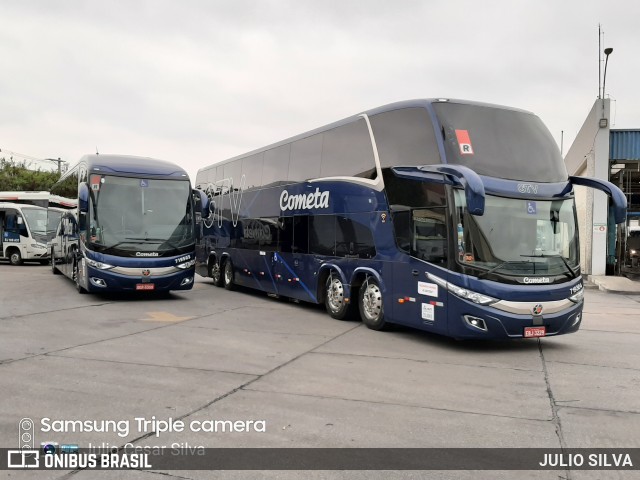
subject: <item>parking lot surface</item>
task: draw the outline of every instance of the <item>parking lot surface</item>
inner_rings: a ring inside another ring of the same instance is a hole
[[[640,297],[586,290],[584,322],[579,333],[560,337],[506,342],[461,342],[404,328],[375,333],[356,321],[334,321],[320,307],[274,299],[255,291],[227,291],[213,286],[208,279],[199,278],[193,290],[163,297],[79,295],[69,280],[51,275],[50,267],[0,265],[0,447],[17,448],[19,420],[28,416],[36,423],[35,442],[73,443],[83,446],[170,446],[175,443],[187,447],[526,447],[556,448],[593,447],[640,448]],[[54,472],[0,471],[5,478],[141,479],[188,478],[426,478],[634,478],[635,472],[559,471],[507,472],[397,472],[337,471],[291,472],[206,471]],[[242,432],[166,432],[158,435],[150,431],[68,432],[41,432],[41,420],[124,421],[135,427],[137,418],[176,419],[201,425],[211,420],[253,421],[265,427]]]

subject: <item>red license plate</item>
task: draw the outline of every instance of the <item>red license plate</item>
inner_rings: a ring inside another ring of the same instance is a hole
[[[529,338],[542,337],[546,336],[546,329],[545,325],[540,327],[525,327],[524,330],[524,338]]]
[[[141,284],[136,284],[136,290],[154,290],[155,288],[155,284],[151,283],[143,283]]]

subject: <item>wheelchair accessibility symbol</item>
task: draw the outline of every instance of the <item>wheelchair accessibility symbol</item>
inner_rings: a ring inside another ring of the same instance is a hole
[[[532,201],[528,201],[530,202],[527,202],[527,213],[531,215],[533,215],[537,213],[536,202]]]

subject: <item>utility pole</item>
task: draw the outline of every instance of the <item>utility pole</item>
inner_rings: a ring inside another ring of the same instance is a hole
[[[61,163],[63,163],[59,156],[57,160],[55,159],[47,158],[44,160],[51,161],[57,163],[58,167],[58,174],[61,175]]]

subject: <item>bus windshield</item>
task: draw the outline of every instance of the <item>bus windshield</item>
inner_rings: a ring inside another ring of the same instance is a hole
[[[515,276],[548,275],[575,278],[579,262],[579,251],[574,199],[542,200],[530,200],[500,197],[487,195],[484,216],[471,216],[466,207],[464,192],[460,190],[454,190],[455,204],[454,227],[458,234],[454,236],[457,250],[456,262],[459,267],[477,269],[474,273],[480,278]]]
[[[191,208],[190,185],[187,180],[161,180],[134,178],[103,175],[98,179],[96,175],[92,175],[92,192],[91,196],[88,240],[92,248],[98,251],[115,255],[132,255],[132,252],[156,252],[160,256],[165,256],[183,253],[184,249],[194,245],[194,220]]]
[[[440,124],[448,163],[463,165],[473,169],[477,174],[500,178],[538,182],[567,182],[567,172],[559,150],[552,136],[540,118],[528,112],[490,106],[459,104],[452,102],[433,103]]]
[[[44,238],[47,234],[47,210],[43,208],[33,207],[23,207],[22,210],[23,215],[31,233],[34,237],[39,236]]]

